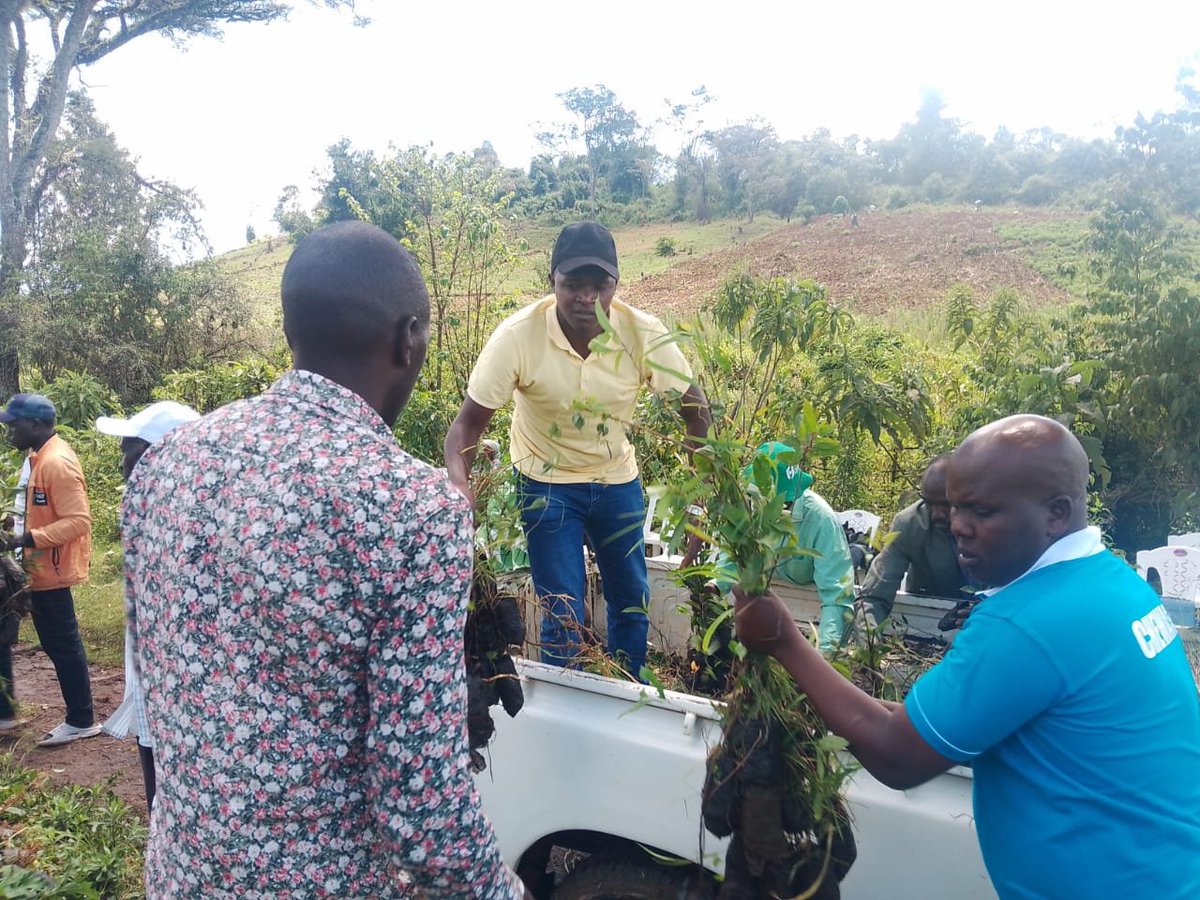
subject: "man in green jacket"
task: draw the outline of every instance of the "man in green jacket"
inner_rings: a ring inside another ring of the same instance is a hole
[[[810,488],[814,480],[812,475],[793,465],[775,462],[775,488],[787,501],[798,547],[817,552],[817,556],[795,556],[782,563],[774,572],[773,579],[799,586],[815,585],[821,604],[819,648],[828,653],[844,643],[849,625],[853,617],[853,565],[845,533],[827,501]],[[736,573],[731,561],[722,558],[717,561],[720,572],[714,582],[722,593],[730,591],[736,582]],[[778,457],[795,452],[788,445],[775,441],[762,444],[755,452],[775,461]]]
[[[906,592],[962,600],[972,596],[963,590],[970,580],[959,566],[956,546],[950,532],[950,507],[946,495],[946,471],[949,455],[945,454],[931,461],[923,477],[919,501],[898,512],[892,522],[887,542],[868,572],[858,597],[866,624],[876,628],[890,616],[897,592],[903,580]]]

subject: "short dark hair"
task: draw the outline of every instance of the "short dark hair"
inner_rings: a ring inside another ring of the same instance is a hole
[[[281,288],[284,330],[293,351],[315,359],[336,359],[368,353],[385,340],[393,323],[408,315],[427,322],[430,314],[428,291],[415,259],[393,236],[373,225],[357,221],[342,221],[316,230],[300,241],[284,269]]]
[[[939,454],[930,459],[925,467],[926,472],[936,466],[948,464],[952,453],[948,451]]]

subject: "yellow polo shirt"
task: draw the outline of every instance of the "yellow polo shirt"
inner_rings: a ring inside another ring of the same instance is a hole
[[[518,471],[534,480],[553,483],[595,482],[621,485],[636,478],[639,470],[624,425],[631,422],[640,389],[645,386],[662,395],[673,389],[684,393],[692,383],[691,369],[676,342],[665,337],[669,332],[657,318],[614,299],[608,314],[621,346],[595,345],[585,360],[572,348],[558,321],[553,294],[518,311],[498,326],[483,349],[468,381],[467,396],[483,407],[496,410],[515,397],[510,434],[510,455]]]

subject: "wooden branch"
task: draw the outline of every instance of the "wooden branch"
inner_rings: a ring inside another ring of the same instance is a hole
[[[136,38],[152,33],[179,31],[187,35],[206,34],[219,38],[221,32],[217,22],[268,22],[284,16],[289,10],[288,5],[267,0],[184,0],[131,21],[128,14],[137,11],[138,3],[107,12],[107,19],[95,21],[87,42],[78,55],[78,65],[85,66],[93,63]],[[106,37],[102,37],[108,30],[108,23],[114,16],[120,20],[120,29]]]
[[[7,123],[13,119],[13,112],[10,106],[10,94],[7,89],[0,98],[0,120],[5,126],[0,128],[0,218],[3,222],[5,232],[12,231],[9,219],[15,209],[15,199],[12,192],[11,173],[11,144]],[[14,3],[9,2],[0,7],[0,13],[3,17],[0,21],[0,70],[7,72],[14,70],[13,55],[14,21],[17,17]],[[3,236],[11,240],[11,234]]]
[[[12,19],[13,29],[16,39],[16,50],[11,70],[11,75],[12,119],[14,132],[19,132],[23,127],[26,110],[25,80],[28,67],[28,49],[23,18],[18,15]]]
[[[18,156],[14,150],[12,181],[14,193],[20,203],[32,179],[34,170],[42,159],[59,126],[66,103],[70,77],[84,32],[95,4],[95,0],[82,0],[74,6],[64,35],[61,48],[56,54],[51,68],[42,79],[36,100],[30,114],[30,124],[36,123],[35,130],[27,148]]]

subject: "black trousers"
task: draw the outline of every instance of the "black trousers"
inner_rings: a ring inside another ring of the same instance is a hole
[[[13,675],[12,646],[7,640],[5,635],[0,635],[0,719],[10,719],[15,717],[14,695],[12,683]],[[6,626],[11,624],[9,620],[17,620],[16,614],[10,614],[0,625],[0,631],[4,631]]]
[[[70,588],[60,588],[51,590],[31,592],[32,618],[42,648],[54,665],[66,709],[65,722],[70,725],[83,728],[94,724],[94,712],[87,659],[80,635]]]
[[[154,758],[154,752],[152,748],[148,748],[138,743],[138,750],[141,767],[148,810],[152,810],[156,789],[156,778]]]

